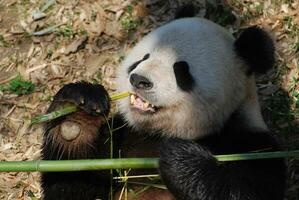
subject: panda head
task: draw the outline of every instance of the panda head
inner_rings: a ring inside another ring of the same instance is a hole
[[[133,48],[118,70],[117,79],[117,91],[128,91],[132,93],[130,98],[119,101],[119,109],[129,125],[138,130],[149,132],[157,132],[172,137],[191,139],[198,138],[221,129],[225,123],[234,112],[240,112],[243,116],[242,120],[247,121],[248,126],[265,129],[266,127],[260,113],[255,87],[254,72],[262,72],[273,65],[274,61],[273,53],[274,49],[271,40],[265,32],[257,28],[250,28],[244,31],[237,40],[223,28],[208,20],[197,18],[185,18],[176,20],[157,29],[146,36]]]

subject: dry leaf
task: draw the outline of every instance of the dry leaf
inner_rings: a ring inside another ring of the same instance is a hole
[[[82,36],[78,38],[66,47],[65,51],[63,52],[67,55],[71,53],[75,53],[76,52],[80,49],[84,48],[84,46],[87,41],[88,37],[85,35],[83,36]]]
[[[85,72],[87,76],[91,76],[97,72],[104,64],[110,60],[110,56],[109,55],[101,54],[102,55],[92,54],[94,55],[90,55],[86,60],[85,67],[86,65],[86,72]]]

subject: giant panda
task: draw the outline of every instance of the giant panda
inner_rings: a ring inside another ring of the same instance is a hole
[[[83,82],[70,83],[62,87],[56,95],[48,110],[50,112],[70,104],[78,106],[79,111],[46,124],[43,142],[42,155],[44,160],[56,160],[106,158],[110,158],[110,139],[113,138],[113,157],[159,157],[159,173],[168,190],[151,188],[136,196],[129,196],[127,199],[156,200],[283,200],[285,188],[285,164],[283,159],[270,159],[228,162],[218,162],[212,155],[257,152],[264,152],[281,150],[280,143],[267,127],[261,114],[255,83],[255,74],[265,72],[274,65],[274,46],[272,40],[265,31],[256,27],[247,28],[235,39],[227,30],[208,20],[189,16],[184,16],[158,28],[147,35],[131,50],[117,71],[117,91],[130,91],[131,96],[118,101],[118,113],[109,118],[110,110],[110,100],[107,92],[102,85]],[[110,196],[110,171],[84,171],[82,172],[66,172],[42,173],[41,177],[44,199],[120,199],[121,187],[114,182],[114,197]],[[130,176],[147,173],[143,170],[130,170]],[[114,129],[112,138],[109,128]]]

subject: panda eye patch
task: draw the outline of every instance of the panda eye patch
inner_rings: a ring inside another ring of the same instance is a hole
[[[175,63],[174,62],[173,69],[174,67],[174,72],[177,84],[180,89],[187,92],[192,90],[193,86],[194,86],[195,82],[192,76],[189,71],[189,66],[187,62],[185,61],[179,61]]]
[[[128,69],[128,73],[129,73],[135,69],[140,63],[146,60],[150,57],[150,56],[149,52],[148,54],[145,54],[143,58],[140,60],[133,63]]]

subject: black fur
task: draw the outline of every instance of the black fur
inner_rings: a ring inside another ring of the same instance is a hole
[[[137,133],[127,126],[120,115],[113,118],[113,128],[117,129],[113,135],[114,152],[113,156],[118,157],[121,148],[121,157],[158,157],[160,148],[160,169],[161,176],[166,185],[178,200],[283,200],[285,184],[285,164],[283,159],[272,159],[230,162],[219,162],[211,155],[264,151],[273,151],[280,150],[279,144],[273,136],[267,132],[250,131],[243,128],[242,119],[234,113],[221,131],[194,142],[178,139],[168,139],[161,137],[162,133],[150,134],[145,131]],[[42,173],[42,186],[46,200],[63,199],[79,200],[80,199],[91,200],[98,198],[108,200],[110,174],[106,171],[91,171],[89,172],[80,172]],[[69,101],[70,94],[75,94],[74,98],[81,97],[97,105],[99,98],[102,105],[108,105],[107,98],[102,98],[108,93],[101,90],[94,92],[87,92],[100,87],[89,84],[76,83],[67,85],[58,92],[51,106],[54,109],[65,100]],[[106,123],[102,123],[98,133],[93,142],[84,144],[83,148],[92,148],[87,153],[80,154],[82,147],[77,149],[77,153],[70,158],[75,159],[90,158],[109,158],[109,143],[110,133]],[[59,155],[63,155],[60,159],[69,159],[66,152],[62,154],[59,149],[59,144],[49,145],[55,142],[61,142],[50,137],[49,130],[60,124],[65,119],[63,118],[49,127],[44,136],[42,151],[43,159],[48,160],[55,159]],[[129,175],[147,174],[141,170],[131,170]],[[117,183],[113,188],[118,188]],[[84,108],[82,110],[90,110]]]
[[[94,115],[103,114],[107,116],[110,110],[110,102],[109,98],[110,98],[107,92],[103,86],[98,84],[93,84],[82,81],[82,82],[73,83],[66,85],[62,88],[59,91],[55,96],[54,98],[54,102],[68,102],[73,103],[81,108],[89,114]],[[54,110],[50,106],[49,110]]]
[[[146,54],[141,60],[137,61],[131,65],[128,69],[128,73],[129,73],[135,69],[140,63],[146,60],[150,57],[150,54]]]
[[[277,142],[270,133],[264,132],[249,132],[245,130],[240,132],[236,132],[225,129],[219,133],[196,142],[198,143],[180,139],[170,139],[161,147],[160,162],[160,173],[162,178],[170,191],[176,196],[178,200],[198,200],[202,199],[219,200],[283,200],[286,174],[286,167],[283,159],[271,159],[244,161],[224,162],[219,162],[211,155],[253,152],[274,151],[280,150],[279,146]]]
[[[187,62],[185,61],[181,61],[174,63],[173,68],[174,68],[174,72],[177,84],[181,90],[188,92],[192,90],[195,84],[195,82],[192,76],[189,71],[189,66]]]
[[[56,173],[58,172],[43,173],[41,178],[43,191],[44,195],[44,200],[87,200],[104,199],[108,200],[109,186],[110,181],[102,177],[95,171],[85,171],[81,172],[64,172]]]
[[[243,31],[239,37],[235,42],[235,48],[237,55],[244,59],[249,66],[250,66],[249,73],[255,72],[260,73],[264,73],[268,70],[272,68],[275,62],[275,55],[274,57],[275,48],[272,40],[268,34],[263,30],[257,27],[251,27]]]
[[[109,178],[109,171],[103,171],[99,172],[93,171],[85,171],[81,172],[61,172],[41,173],[41,183],[45,200],[80,199],[94,200],[95,199],[106,199],[109,192],[110,179]],[[45,125],[45,129],[43,137],[42,154],[42,158],[45,160],[57,160],[82,159],[109,158],[110,146],[106,141],[110,138],[108,131],[104,131],[108,134],[96,134],[92,141],[81,144],[77,143],[76,148],[67,148],[71,142],[56,139],[54,133],[50,131],[66,119],[73,117],[70,115],[50,122]],[[66,85],[55,95],[54,100],[48,110],[48,112],[52,112],[62,105],[70,103],[77,105],[83,111],[91,115],[91,118],[96,118],[100,115],[104,115],[108,116],[110,109],[110,100],[107,92],[103,86],[84,82],[78,82]],[[102,144],[101,146],[97,144]]]
[[[196,13],[196,9],[194,5],[192,4],[187,4],[179,8],[178,9],[175,14],[175,19],[184,18],[190,17],[194,17]]]

